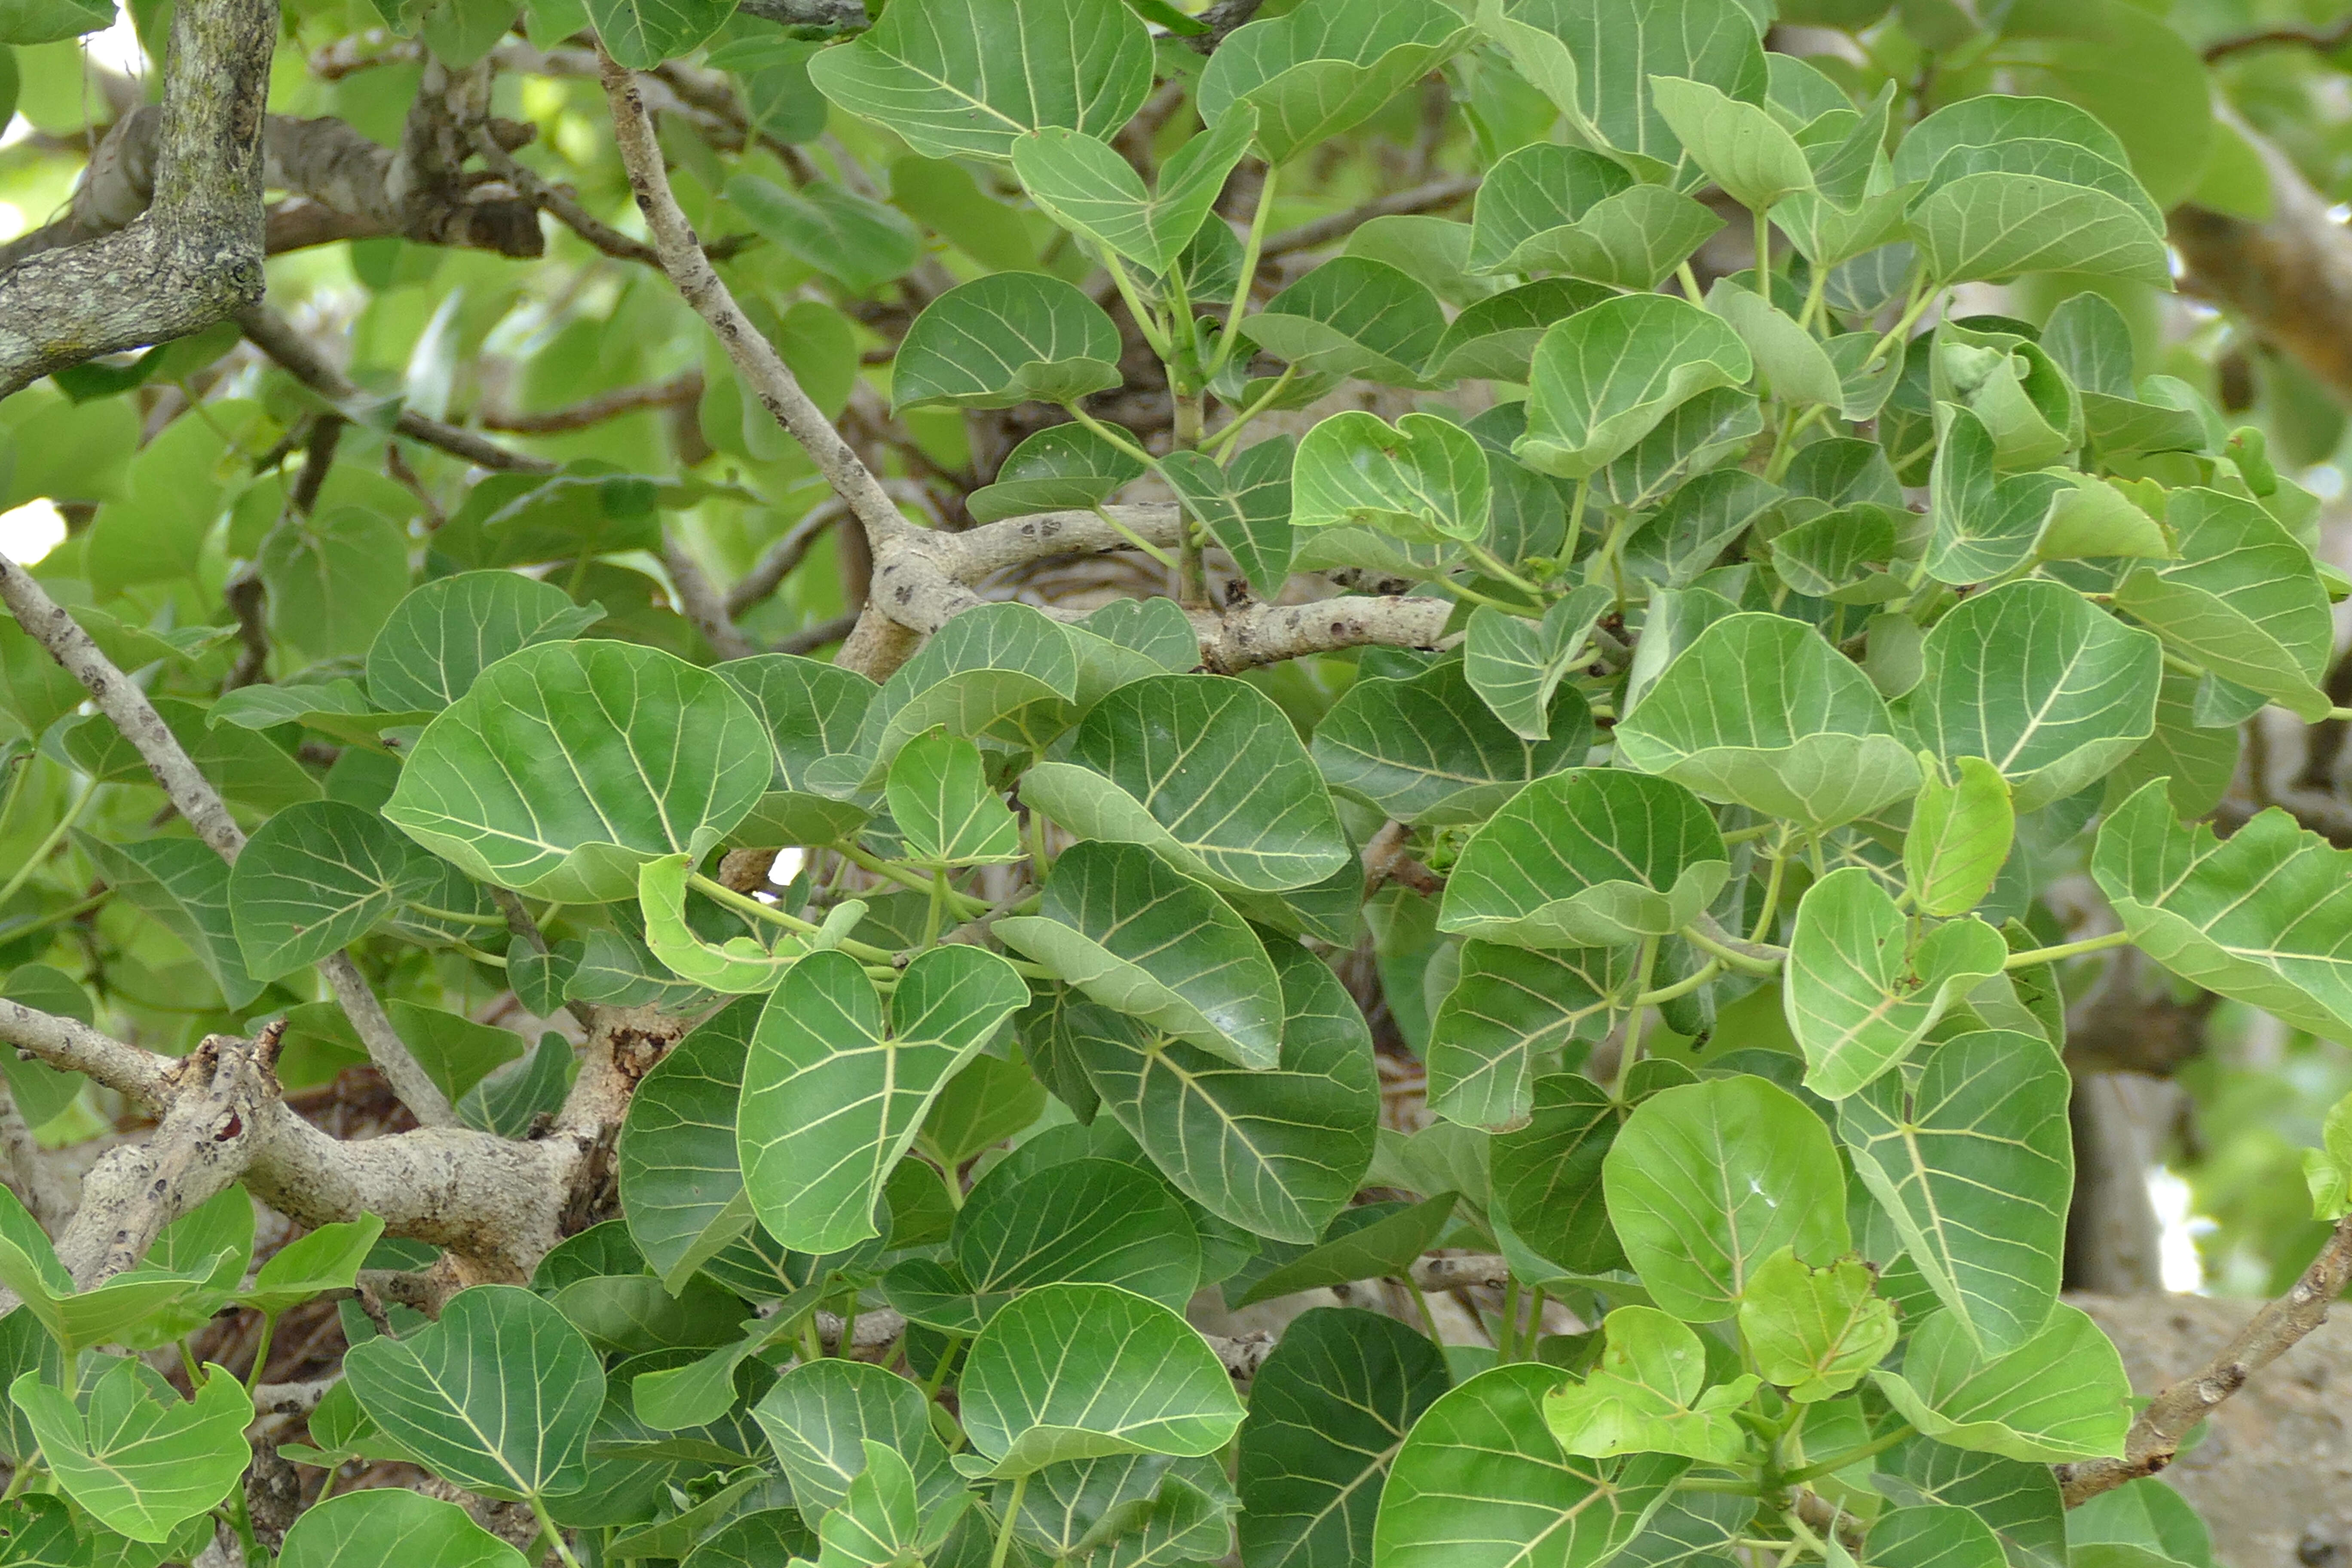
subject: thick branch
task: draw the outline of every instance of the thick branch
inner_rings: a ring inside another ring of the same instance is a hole
[[[2341,1221],[2294,1288],[2284,1297],[2264,1305],[2203,1369],[2161,1391],[2131,1425],[2121,1458],[2102,1458],[2058,1467],[2065,1502],[2070,1509],[2103,1492],[2167,1468],[2195,1425],[2244,1386],[2249,1378],[2324,1323],[2330,1307],[2352,1281],[2352,1216]]]
[[[862,0],[744,0],[739,9],[749,15],[791,27],[840,31],[862,30],[871,25]]]
[[[0,395],[11,394],[44,375],[109,352],[175,339],[201,330],[259,296],[264,289],[261,127],[278,15],[274,0],[188,0],[174,10],[159,132],[155,199],[137,220],[100,239],[48,252],[0,272]]]
[[[257,303],[236,313],[237,325],[252,343],[331,405],[357,416],[367,399],[364,394],[340,374],[312,344],[268,307]],[[404,409],[394,424],[395,433],[445,450],[485,468],[512,472],[553,473],[557,464],[509,451],[470,431]]]
[[[234,862],[247,841],[218,793],[194,764],[141,689],[110,662],[74,618],[14,561],[0,555],[0,597],[23,628],[89,692],[91,699],[141,756],[168,797],[205,843],[226,861]],[[320,964],[378,1068],[402,1100],[426,1125],[448,1125],[456,1120],[446,1098],[423,1071],[394,1032],[368,984],[346,954],[337,952]]]

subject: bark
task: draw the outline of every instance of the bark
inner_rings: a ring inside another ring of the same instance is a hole
[[[273,0],[189,0],[173,12],[163,104],[158,110],[153,200],[131,222],[100,238],[37,255],[0,273],[0,396],[59,369],[115,351],[163,342],[198,331],[260,296],[264,286],[261,137],[265,95],[278,14]]]

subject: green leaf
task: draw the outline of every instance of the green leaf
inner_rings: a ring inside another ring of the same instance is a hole
[[[1045,1110],[1045,1093],[1021,1062],[989,1055],[976,1057],[949,1080],[923,1121],[918,1142],[942,1169],[960,1168],[975,1156],[1029,1128]]]
[[[1531,371],[1528,433],[1513,444],[1513,454],[1539,471],[1568,479],[1584,479],[1634,446],[1675,406],[1713,387],[1737,385],[1748,380],[1754,368],[1748,349],[1727,322],[1685,301],[1663,295],[1637,295],[1606,300],[1550,327],[1538,346]]]
[[[2170,279],[2162,226],[2151,226],[2137,205],[2105,191],[2037,174],[1985,172],[1963,176],[1940,186],[1912,207],[1906,226],[1930,275],[1945,285],[1971,280],[2001,281],[2027,272],[2059,271],[2106,276],[2166,288]]]
[[[1007,159],[1022,134],[1045,127],[1060,127],[1108,139],[1131,118],[1150,91],[1152,47],[1145,24],[1118,0],[915,0],[848,43],[822,52],[809,62],[809,78],[838,106],[886,125],[925,157]]]
[[[344,1374],[362,1409],[382,1431],[445,1479],[486,1495],[511,1500],[558,1494],[579,1488],[586,1476],[587,1436],[605,1396],[604,1375],[594,1349],[552,1304],[519,1287],[493,1285],[470,1288],[448,1299],[439,1320],[396,1339],[378,1335],[347,1352]]]
[[[1385,1568],[1599,1568],[1638,1534],[1691,1462],[1672,1455],[1637,1455],[1617,1461],[1580,1459],[1566,1455],[1544,1418],[1543,1399],[1561,1383],[1559,1369],[1526,1362],[1494,1368],[1453,1389],[1430,1406],[1406,1436],[1383,1489],[1373,1540],[1374,1559]]]
[[[1341,982],[1328,965],[1303,948],[1282,943],[1268,951],[1282,981],[1285,1009],[1280,1063],[1274,1068],[1245,1071],[1187,1045],[1079,1003],[1070,1026],[1086,1072],[1106,1106],[1178,1189],[1216,1215],[1255,1234],[1294,1243],[1313,1243],[1354,1194],[1371,1159],[1380,1099],[1368,1028]]]
[[[1603,1160],[1603,1183],[1611,1221],[1635,1270],[1661,1308],[1690,1322],[1715,1322],[1732,1315],[1757,1266],[1789,1247],[1802,1259],[1825,1261],[1846,1251],[1848,1240],[1842,1171],[1826,1126],[1793,1095],[1761,1079],[1743,1075],[1667,1089],[1635,1108]]]
[[[1326,374],[1358,376],[1392,385],[1419,386],[1423,368],[1444,335],[1447,323],[1439,301],[1423,283],[1390,264],[1363,257],[1342,256],[1320,265],[1275,296],[1260,311],[1244,318],[1241,330],[1260,347],[1292,364],[1301,374]]]
[[[1616,1024],[1633,980],[1633,952],[1624,947],[1537,952],[1517,945],[1472,939],[1460,947],[1458,978],[1434,1012],[1425,1055],[1430,1109],[1454,1122],[1499,1130],[1524,1125],[1533,1105],[1540,1115],[1543,1090],[1538,1075],[1560,1065],[1563,1047],[1574,1041],[1598,1041]]]
[[[1905,836],[1906,884],[1913,904],[1922,913],[1941,919],[1967,913],[1986,898],[2010,853],[2014,836],[2015,810],[2010,786],[1993,763],[1980,757],[1963,755],[1954,759],[1958,783],[1947,783],[1939,767],[1923,765],[1921,791],[1914,802],[1912,822]]]
[[[383,816],[425,846],[476,877],[537,897],[569,902],[601,902],[634,897],[638,868],[647,860],[679,851],[697,858],[719,842],[758,801],[772,769],[762,725],[734,689],[717,676],[649,647],[601,640],[529,647],[489,668],[419,738]]]
[[[1128,1291],[1104,1285],[1060,1284],[1028,1291],[996,1313],[971,1347],[960,1384],[963,1423],[983,1473],[1009,1479],[1033,1473],[1051,1463],[1122,1453],[1209,1455],[1230,1442],[1245,1412],[1221,1362],[1202,1337],[1171,1310]]]
[[[508,571],[480,571],[436,579],[411,591],[400,601],[368,648],[365,667],[369,697],[382,710],[437,711],[462,698],[481,670],[525,647],[573,637],[604,616],[600,606],[577,606],[559,586]]]
[[[112,0],[11,0],[0,12],[0,44],[25,46],[44,44],[104,29],[113,22],[116,13]]]
[[[1706,1353],[1697,1335],[1683,1322],[1654,1307],[1619,1307],[1604,1319],[1605,1346],[1599,1363],[1581,1380],[1549,1394],[1543,1405],[1546,1420],[1566,1453],[1599,1458],[1625,1454],[1680,1455],[1709,1464],[1738,1466],[1747,1458],[1748,1437],[1732,1413],[1754,1393],[1758,1380],[1750,1373],[1712,1389],[1706,1388]]]
[[[1318,1244],[1276,1264],[1227,1300],[1234,1310],[1286,1295],[1361,1279],[1402,1276],[1412,1263],[1431,1247],[1451,1217],[1458,1198],[1449,1191],[1415,1205],[1390,1204],[1343,1209]]]
[[[1431,353],[1430,363],[1433,379],[1442,381],[1480,377],[1522,383],[1528,378],[1533,353],[1546,328],[1609,297],[1605,289],[1576,279],[1545,278],[1477,301],[1462,310]]]
[[[840,1505],[826,1513],[818,1526],[822,1546],[817,1568],[893,1568],[910,1560],[919,1548],[920,1516],[913,1475],[904,1459],[888,1446],[867,1439],[863,1446],[865,1462]]]
[[[2138,948],[2193,984],[2269,1011],[2289,1025],[2334,1039],[2352,1034],[2352,948],[2344,912],[2352,897],[2352,852],[2335,849],[2279,809],[2264,810],[2223,842],[2205,825],[2179,823],[2159,779],[2140,787],[2103,821],[2091,860],[2091,871]]]
[[[1469,266],[1479,272],[1525,272],[1559,264],[1554,235],[1576,225],[1601,202],[1633,187],[1636,182],[1622,165],[1591,150],[1540,142],[1510,152],[1485,174],[1475,201]]]
[[[867,294],[909,271],[923,253],[921,235],[911,222],[895,209],[818,178],[791,191],[753,174],[738,174],[728,180],[722,194],[727,203],[740,211],[758,233],[808,267],[839,279],[852,294]]]
[[[1728,856],[1713,816],[1690,791],[1671,781],[1611,768],[1574,768],[1528,784],[1470,837],[1446,883],[1439,930],[1547,948],[1599,947],[1670,934],[1693,921],[1721,889],[1729,872]]]
[[[994,482],[971,493],[965,507],[975,522],[989,522],[1026,514],[1060,510],[1089,508],[1108,500],[1118,489],[1144,473],[1144,464],[1092,428],[1072,422],[1046,427],[1023,440],[1000,464]]]
[[[388,518],[362,507],[337,506],[310,517],[291,512],[263,542],[256,566],[266,591],[269,626],[274,637],[317,658],[362,654],[410,589],[406,531]]]
[[[1618,1104],[1604,1087],[1577,1073],[1549,1073],[1534,1079],[1532,1115],[1525,1127],[1497,1135],[1489,1146],[1494,1200],[1490,1213],[1538,1255],[1567,1269],[1591,1275],[1622,1269],[1628,1261],[1610,1221],[1602,1192],[1603,1161],[1631,1108]]]
[[[2034,472],[1996,478],[1994,439],[1975,411],[1947,404],[1939,409],[1942,437],[1930,476],[1933,529],[1925,564],[1927,574],[1941,583],[1971,584],[2000,576],[2029,560],[2054,510],[2070,488],[2058,473]]]
[[[1279,1064],[1281,1008],[1279,981],[1257,934],[1208,887],[1182,875],[1143,847],[1104,840],[1080,842],[1056,860],[1039,915],[1002,918],[992,929],[1006,943],[1106,1006],[1133,1016],[1244,1067],[1270,1068]]]
[[[961,944],[927,950],[900,972],[886,1023],[882,997],[856,961],[837,952],[814,952],[793,967],[771,996],[750,1044],[738,1129],[739,1153],[753,1210],[769,1233],[788,1248],[813,1253],[834,1252],[877,1233],[874,1211],[884,1180],[912,1142],[937,1091],[1028,998],[1027,987],[1003,958]]]
[[[1967,175],[1990,171],[2026,174],[2052,167],[2053,159],[2091,185],[2126,202],[2160,233],[2162,211],[2138,184],[2124,145],[2095,114],[2054,98],[2019,94],[1970,97],[1949,105],[1924,119],[1903,137],[1893,160],[1893,174],[1899,183],[1917,182],[1929,193]]]
[[[1879,1471],[1894,1497],[1965,1507],[1993,1529],[2012,1568],[2065,1568],[2069,1521],[2052,1468],[1958,1448],[1925,1438],[1914,1438],[1902,1445]]]
[[[72,1506],[61,1496],[30,1493],[0,1506],[0,1536],[5,1536],[10,1568],[93,1568],[92,1545],[76,1526]]]
[[[1838,654],[1811,626],[1775,615],[1745,612],[1716,621],[1682,650],[1613,732],[1621,758],[1634,767],[1675,780],[1711,799],[1795,819],[1820,830],[1864,816],[1916,791],[1920,777],[1916,760],[1896,737],[1885,704],[1862,670]]]
[[[253,1288],[237,1292],[238,1303],[268,1314],[281,1313],[326,1291],[352,1288],[357,1274],[383,1229],[383,1222],[373,1215],[357,1221],[326,1223],[280,1248],[257,1270]]]
[[[1218,129],[1244,105],[1258,112],[1257,143],[1275,165],[1358,124],[1412,82],[1436,68],[1467,39],[1468,30],[1458,12],[1436,0],[1307,0],[1287,16],[1250,23],[1222,40],[1201,78],[1197,99],[1203,120]]]
[[[1869,1563],[1888,1568],[2006,1568],[2002,1547],[1989,1524],[1964,1508],[1945,1504],[1891,1509],[1880,1514],[1871,1526],[1863,1550]]]
[[[746,1055],[762,1003],[747,998],[722,1007],[685,1037],[642,1079],[631,1099],[618,1138],[615,1158],[627,1230],[655,1273],[678,1288],[693,1270],[754,1224],[737,1162],[735,1122]]]
[[[2132,1415],[2129,1386],[2116,1348],[2086,1313],[2061,1302],[2037,1334],[2007,1353],[1987,1356],[1972,1344],[1966,1326],[1948,1310],[1930,1314],[1911,1335],[1901,1373],[1874,1372],[1872,1378],[1901,1415],[1923,1433],[1953,1447],[2026,1460],[2051,1461],[2119,1456]]]
[[[2160,646],[2146,633],[2122,625],[2069,588],[2052,581],[2014,582],[1964,601],[1937,622],[1925,639],[1923,678],[1900,706],[1899,721],[1916,742],[1945,760],[1984,757],[2009,781],[2020,815],[2073,795],[2108,773],[2152,733],[2162,669]]]
[[[1805,1087],[1828,1099],[1841,1099],[1855,1092],[1903,1060],[1952,1005],[2004,967],[2009,951],[1995,928],[1972,918],[1939,924],[1915,942],[1910,923],[1871,868],[1853,865],[1832,871],[1806,892],[1798,907],[1784,982],[1784,1014],[1806,1059]]]
[[[1445,1391],[1450,1382],[1444,1356],[1427,1338],[1392,1318],[1362,1310],[1317,1308],[1293,1320],[1252,1382],[1249,1414],[1240,1435],[1236,1464],[1241,1511],[1237,1521],[1241,1553],[1254,1568],[1313,1568],[1318,1563],[1370,1562],[1380,1496],[1392,1461],[1419,1416]]]
[[[2258,691],[2310,722],[2325,717],[2331,704],[2320,687],[2333,647],[2328,602],[2309,551],[2256,503],[2212,489],[2187,489],[2171,492],[2166,519],[2178,542],[2179,562],[2133,570],[2116,586],[2115,605],[2154,629],[2167,643],[2215,675]]]
[[[2105,1544],[2135,1546],[2178,1563],[2213,1568],[2213,1551],[2207,1527],[2192,1505],[2173,1487],[2154,1478],[2142,1478],[2090,1500],[2066,1520],[2068,1539],[2076,1546]]]
[[[1516,735],[1538,742],[1549,737],[1549,711],[1559,685],[1575,666],[1600,616],[1614,601],[1607,587],[1588,583],[1552,604],[1538,623],[1482,605],[1472,611],[1465,649],[1465,671],[1475,691]]]
[[[2042,1329],[2058,1292],[2074,1167],[2067,1120],[2070,1079],[2053,1047],[2039,1037],[2007,1031],[1981,1031],[1946,1041],[1928,1053],[1914,1085],[1889,1074],[1840,1105],[1839,1130],[1858,1173],[1892,1220],[1913,1261],[1966,1335],[1994,1356],[2023,1345]]]
[[[1063,715],[1078,693],[1079,666],[1072,640],[1056,623],[1025,604],[982,605],[955,616],[886,681],[866,711],[854,750],[866,769],[849,769],[856,788],[880,784],[900,747],[914,737],[943,724],[952,736],[1020,738],[1024,719],[1039,710]],[[819,781],[804,773],[803,786]]]
[[[1592,728],[1586,700],[1573,686],[1557,689],[1547,713],[1548,740],[1529,741],[1510,731],[1470,686],[1465,664],[1450,660],[1406,679],[1360,676],[1316,729],[1310,751],[1330,785],[1412,826],[1480,821],[1529,780],[1581,761],[1590,748]]]
[[[940,868],[1004,862],[1021,858],[1020,826],[1000,795],[989,788],[982,757],[972,741],[936,731],[909,740],[891,763],[886,790],[892,817],[914,860]]]
[[[2006,332],[1975,331],[1957,323],[1946,323],[1936,330],[1931,357],[1930,396],[1938,406],[1965,407],[1978,416],[1993,439],[1995,466],[2004,469],[2032,468],[2055,461],[2082,445],[2084,426],[2078,394],[2053,359],[2030,339]]]
[[[214,981],[230,1008],[242,1008],[260,994],[263,983],[247,970],[232,926],[231,868],[206,846],[193,838],[159,838],[116,844],[102,841],[76,828],[70,840],[112,889],[184,942]]]
[[[733,935],[716,944],[704,940],[690,924],[685,909],[693,864],[686,855],[672,855],[646,861],[639,869],[638,898],[647,948],[660,963],[680,978],[726,994],[763,994],[772,989],[782,974],[810,949],[812,941],[792,933],[780,933],[772,952],[750,935]]]
[[[1788,1252],[1767,1259],[1754,1273],[1738,1314],[1741,1336],[1764,1380],[1788,1390],[1792,1400],[1808,1404],[1832,1398],[1853,1387],[1894,1347],[1898,1332],[1893,1304],[1875,1296],[1874,1270],[1858,1259],[1843,1259],[1822,1268],[1810,1268]]]
[[[1221,117],[1209,131],[1186,142],[1160,169],[1157,193],[1147,193],[1139,175],[1116,150],[1101,138],[1060,127],[1032,132],[1013,143],[1012,159],[1014,173],[1034,202],[1058,224],[1156,273],[1167,273],[1206,220],[1227,176],[1248,150],[1257,127],[1255,112],[1245,109]]]
[[[598,35],[617,62],[634,70],[648,70],[667,60],[690,52],[724,26],[735,8],[730,0],[585,0]]]
[[[252,835],[230,872],[227,889],[230,916],[247,973],[264,981],[292,973],[352,943],[409,901],[429,901],[446,879],[444,866],[394,829],[376,813],[332,800],[299,803],[274,815]]]
[[[1352,524],[1370,526],[1410,542],[1482,539],[1487,531],[1491,504],[1486,455],[1475,437],[1460,426],[1433,414],[1403,414],[1393,427],[1368,411],[1351,410],[1328,416],[1309,430],[1297,447],[1293,478],[1293,527],[1305,528]]]
[[[175,1269],[160,1255],[86,1291],[76,1292],[46,1235],[19,1201],[11,1194],[0,1200],[0,1281],[20,1298],[28,1317],[39,1323],[70,1357],[96,1345],[126,1342],[144,1350],[177,1338],[185,1331],[175,1321],[176,1310],[195,1300],[211,1300],[215,1309],[227,1291],[215,1289],[215,1276],[238,1254],[235,1242],[224,1242],[216,1253],[186,1260]],[[249,1232],[242,1249],[250,1252]]]
[[[1756,18],[1735,0],[1694,0],[1661,16],[1637,16],[1603,0],[1529,0],[1512,8],[1512,19],[1561,39],[1575,61],[1578,101],[1570,115],[1586,121],[1597,140],[1617,153],[1634,155],[1645,177],[1681,173],[1684,147],[1654,97],[1654,76],[1672,76],[1709,83],[1740,101],[1761,102],[1769,80]]]
[[[1118,330],[1103,310],[1071,283],[1034,271],[991,274],[950,289],[927,304],[900,343],[891,374],[893,403],[898,410],[931,405],[977,409],[1003,408],[1032,400],[1066,403],[1120,384]]]
[[[1838,367],[1824,346],[1788,313],[1748,289],[1727,279],[1720,279],[1707,291],[1706,308],[1730,324],[1748,347],[1762,383],[1772,395],[1790,405],[1818,404],[1842,409],[1847,394]]]
[[[793,1488],[793,1498],[806,1519],[815,1522],[842,1505],[866,1463],[866,1443],[879,1441],[908,1465],[919,1505],[927,1512],[963,1490],[945,1447],[932,1429],[919,1386],[906,1378],[870,1364],[829,1356],[794,1366],[780,1376],[751,1411]]]
[[[355,1491],[325,1501],[302,1513],[287,1531],[278,1562],[285,1568],[401,1568],[405,1565],[429,1562],[438,1568],[524,1568],[527,1561],[512,1545],[483,1530],[458,1506],[397,1488]]]
[[[1279,891],[1308,887],[1329,877],[1353,858],[1318,773],[1286,718],[1272,700],[1248,683],[1217,676],[1168,673],[1129,682],[1094,705],[1070,739],[1066,761],[1033,763],[1019,784],[1023,799],[1078,837],[1147,845],[1189,875],[1219,889],[1244,891]]]
[[[239,1379],[212,1365],[193,1401],[182,1401],[161,1377],[133,1359],[119,1362],[90,1386],[86,1408],[79,1406],[72,1394],[43,1384],[37,1373],[25,1373],[11,1384],[10,1396],[38,1435],[42,1460],[67,1494],[109,1529],[139,1542],[160,1543],[172,1540],[176,1527],[222,1502],[252,1459],[243,1431],[253,1418],[253,1406]]]
[[[207,726],[228,724],[243,730],[265,731],[284,723],[299,723],[350,743],[382,751],[381,734],[387,729],[423,722],[431,718],[431,710],[414,710],[393,712],[379,710],[356,681],[346,677],[314,685],[255,684],[226,693],[206,713]]]
[[[1813,169],[1795,137],[1761,107],[1736,100],[1706,82],[1673,75],[1653,75],[1648,81],[1654,107],[1679,140],[1688,158],[1732,198],[1753,211],[1764,211],[1791,194],[1814,188]]]
[[[1222,469],[1199,452],[1176,451],[1160,459],[1159,470],[1185,509],[1234,560],[1255,593],[1271,603],[1278,597],[1288,577],[1296,551],[1291,524],[1294,443],[1286,437],[1249,446]]]

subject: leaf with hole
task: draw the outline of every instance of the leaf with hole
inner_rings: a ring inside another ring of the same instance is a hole
[[[1850,1390],[1893,1349],[1898,1331],[1893,1305],[1874,1293],[1875,1274],[1859,1259],[1841,1259],[1822,1268],[1811,1268],[1788,1252],[1768,1258],[1756,1271],[1738,1315],[1741,1334],[1764,1381],[1784,1387],[1798,1403],[1817,1403]]]

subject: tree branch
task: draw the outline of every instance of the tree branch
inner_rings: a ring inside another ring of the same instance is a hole
[[[821,534],[847,514],[845,506],[836,496],[819,506],[768,547],[752,569],[726,594],[725,607],[730,616],[740,616],[767,597],[800,563]]]
[[[657,268],[660,260],[654,248],[625,235],[595,217],[572,194],[551,184],[518,160],[496,141],[486,123],[476,131],[477,147],[487,165],[526,200],[554,216],[604,255]]]
[[[533,413],[484,413],[478,416],[484,428],[505,433],[537,435],[562,433],[585,428],[647,408],[669,407],[699,401],[705,386],[700,371],[689,370],[664,383],[615,389],[560,408]]]
[[[2263,1306],[2202,1370],[2162,1390],[2131,1425],[2122,1458],[2093,1459],[2058,1467],[2065,1505],[2070,1509],[2101,1493],[2167,1468],[2193,1426],[2242,1387],[2252,1375],[2285,1352],[2326,1321],[2331,1305],[2352,1281],[2352,1216],[2342,1220],[2288,1294]]]
[[[89,691],[93,701],[139,753],[170,800],[206,845],[225,860],[233,864],[247,841],[217,791],[194,764],[139,687],[112,664],[74,618],[15,561],[0,554],[0,596],[22,627]],[[446,1098],[401,1042],[366,981],[345,953],[336,952],[319,963],[374,1062],[404,1104],[427,1126],[447,1126],[457,1120]]]
[[[1417,215],[1443,209],[1473,196],[1482,183],[1477,174],[1436,180],[1370,201],[1349,211],[1327,216],[1268,237],[1262,247],[1262,256],[1271,258],[1315,248],[1345,237],[1364,223],[1380,216]]]
[[[724,602],[699,564],[677,540],[665,536],[661,555],[664,566],[677,595],[680,606],[714,652],[723,660],[740,659],[759,651],[734,623]]]
[[[261,129],[278,13],[273,0],[190,0],[174,9],[158,134],[154,201],[117,232],[28,258],[0,274],[0,397],[53,372],[110,352],[188,336],[259,297],[264,289]]]
[[[2252,31],[2224,37],[2206,46],[2201,56],[2209,65],[2237,55],[2271,47],[2299,47],[2325,54],[2332,53],[2352,41],[2352,16],[2326,28],[2279,27]]]

